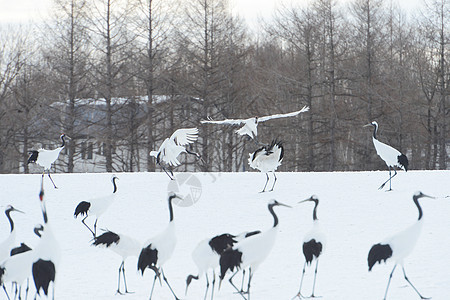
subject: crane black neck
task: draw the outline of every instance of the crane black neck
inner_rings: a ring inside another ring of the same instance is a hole
[[[10,213],[12,210],[13,209],[9,209],[5,211],[5,213],[10,223],[11,230],[9,231],[12,232],[13,232],[14,228],[14,223],[11,217],[10,218]]]
[[[314,221],[318,220],[317,215],[317,209],[319,202],[318,200],[314,200],[315,204],[313,211],[313,219]]]
[[[373,124],[372,125],[374,126],[373,137],[375,139],[377,139],[376,133],[377,135],[377,128],[378,130],[377,125]]]
[[[168,200],[169,206],[170,222],[172,222],[174,218],[173,209],[172,200],[177,196],[173,195],[170,195]]]
[[[278,218],[273,209],[274,206],[276,206],[276,204],[269,204],[268,207],[269,211],[272,215],[274,219],[274,223],[273,227],[276,227],[278,224],[279,223]]]
[[[117,177],[113,177],[112,180],[113,186],[114,190],[113,188],[113,193],[116,193],[117,189],[117,186],[115,180],[116,182]]]
[[[421,220],[423,216],[423,212],[418,200],[420,198],[416,196],[413,196],[413,200],[417,207],[419,212],[419,215],[418,220]]]
[[[65,138],[64,140],[65,136],[64,135],[61,135],[61,138],[60,136],[62,143],[61,147],[62,149],[65,145]]]

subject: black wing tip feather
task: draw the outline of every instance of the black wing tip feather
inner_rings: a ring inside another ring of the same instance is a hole
[[[236,241],[234,236],[230,234],[226,233],[216,236],[209,241],[209,245],[213,251],[220,255],[222,253],[227,249],[233,246]]]
[[[408,166],[409,162],[407,156],[403,154],[402,154],[398,156],[398,162],[405,170],[406,171],[408,170]]]
[[[322,252],[323,246],[321,242],[317,242],[315,239],[311,239],[310,241],[303,243],[303,252],[307,263],[309,266],[314,258],[314,257],[318,258]]]
[[[21,245],[10,250],[10,256],[12,256],[26,252],[32,250],[29,246],[24,243],[21,243]]]
[[[94,238],[94,242],[91,244],[95,246],[102,245],[109,247],[112,243],[118,244],[120,240],[120,236],[117,234],[111,231],[106,231],[106,232],[99,236]]]
[[[37,293],[40,294],[40,290],[42,289],[45,295],[48,296],[48,290],[50,283],[55,281],[55,276],[56,272],[54,263],[51,261],[39,259],[39,260],[32,264],[32,272],[35,285]]]
[[[0,266],[0,285],[2,285],[4,280],[3,277],[5,273],[5,268]]]
[[[376,262],[381,263],[381,261],[387,262],[385,261],[389,258],[392,257],[392,248],[387,244],[382,244],[378,243],[378,244],[373,245],[369,252],[368,257],[368,261],[369,270],[370,272]]]
[[[138,271],[141,271],[141,275],[143,275],[145,270],[147,267],[154,270],[155,272],[156,266],[158,259],[158,252],[156,249],[152,249],[151,247],[152,245],[151,244],[147,246],[148,247],[142,249],[138,259]]]
[[[225,251],[221,254],[219,262],[220,266],[220,279],[223,280],[227,271],[229,270],[234,271],[234,268],[239,269],[242,262],[242,252],[230,248]]]
[[[38,156],[38,152],[37,150],[33,150],[29,152],[31,154],[27,161],[27,164],[34,163],[37,161]]]
[[[75,219],[79,215],[81,214],[81,216],[87,215],[89,209],[91,205],[90,203],[85,201],[81,201],[77,206],[75,210],[74,215]]]

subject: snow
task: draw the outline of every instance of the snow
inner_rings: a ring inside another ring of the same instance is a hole
[[[315,294],[325,299],[382,299],[393,263],[375,265],[372,271],[368,272],[367,257],[370,247],[416,222],[418,211],[412,200],[413,193],[419,190],[437,199],[424,198],[420,200],[424,213],[424,222],[421,235],[414,250],[405,261],[405,268],[409,278],[423,295],[435,299],[450,299],[450,260],[447,253],[450,248],[450,189],[449,185],[450,171],[401,171],[392,182],[393,191],[378,190],[379,185],[388,178],[388,171],[369,172],[277,173],[278,181],[273,192],[259,193],[265,181],[265,175],[258,172],[242,173],[194,173],[202,185],[201,198],[190,206],[173,206],[178,241],[173,256],[164,266],[164,272],[178,296],[183,299],[204,299],[205,277],[191,283],[188,294],[184,295],[187,274],[196,274],[197,269],[190,254],[201,240],[226,232],[237,234],[244,231],[265,230],[272,226],[273,220],[267,209],[268,200],[276,199],[294,208],[275,208],[280,224],[276,242],[271,252],[255,273],[252,283],[252,299],[290,299],[297,294],[304,259],[301,249],[303,237],[312,228],[312,207],[298,202],[315,194],[319,197],[318,217],[327,236],[327,248],[320,259]],[[91,246],[92,235],[73,214],[76,206],[80,201],[103,195],[111,191],[111,174],[56,174],[52,176],[59,189],[55,189],[45,176],[45,197],[49,221],[63,251],[56,278],[56,299],[110,299],[124,297],[116,295],[118,270],[122,259],[112,251]],[[170,181],[165,173],[120,173],[116,200],[98,220],[98,234],[102,228],[123,233],[143,242],[162,231],[168,223],[167,187]],[[43,222],[39,201],[40,175],[0,175],[1,194],[0,207],[3,211],[9,203],[26,213],[13,215],[18,233],[16,243],[25,242],[33,248],[39,240],[32,232],[35,225]],[[128,289],[135,294],[126,295],[126,299],[148,299],[154,272],[147,269],[143,277],[137,272],[137,257],[131,257],[125,263]],[[397,268],[392,280],[388,299],[420,299],[404,279],[401,269]],[[219,291],[215,290],[215,299],[242,299],[228,283],[228,275]],[[169,288],[155,284],[154,299],[173,299]],[[303,294],[310,295],[314,271],[311,266],[306,272],[303,287]],[[9,224],[3,212],[0,216],[0,241],[5,239],[9,233]],[[238,274],[233,280],[239,287],[241,278]],[[92,226],[93,218],[87,218],[87,223]],[[0,299],[6,298],[2,291]]]

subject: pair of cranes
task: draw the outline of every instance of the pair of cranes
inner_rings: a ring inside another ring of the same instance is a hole
[[[47,296],[51,294],[55,296],[54,284],[56,276],[56,272],[60,259],[61,250],[49,224],[45,200],[44,200],[43,177],[41,178],[41,187],[39,195],[40,204],[44,222],[44,225],[39,225],[35,227],[34,232],[39,237],[39,241],[34,249],[23,243],[18,247],[11,249],[10,256],[5,258],[0,261],[0,282],[8,299],[10,299],[5,287],[6,283],[10,282],[16,285],[15,297],[21,298],[21,287],[27,278],[26,298],[28,294],[28,278],[32,275],[36,291],[36,296],[40,295],[41,291]],[[14,226],[8,212],[7,216],[10,222],[12,231]],[[18,211],[9,206],[6,211]],[[48,291],[52,283],[52,294]]]

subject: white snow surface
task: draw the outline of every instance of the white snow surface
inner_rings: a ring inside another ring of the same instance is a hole
[[[174,206],[174,217],[178,242],[172,257],[164,264],[164,272],[179,298],[186,299],[203,299],[205,288],[205,278],[192,282],[185,296],[186,276],[198,272],[190,254],[200,241],[224,233],[237,234],[244,231],[266,230],[274,224],[267,208],[268,200],[274,199],[292,206],[288,208],[275,209],[280,221],[276,243],[267,258],[256,271],[252,281],[252,299],[290,299],[297,294],[304,259],[301,249],[304,236],[312,227],[312,206],[296,203],[315,194],[321,200],[317,211],[321,226],[327,237],[327,247],[320,259],[315,294],[325,299],[382,299],[393,262],[378,264],[368,273],[367,256],[372,245],[382,241],[418,221],[418,211],[412,200],[413,193],[419,191],[438,198],[420,200],[424,213],[424,224],[415,249],[405,260],[405,268],[409,278],[423,295],[438,300],[450,299],[450,196],[450,171],[402,171],[392,180],[393,191],[378,190],[379,184],[387,179],[388,171],[368,172],[277,173],[279,179],[274,192],[259,193],[266,177],[259,172],[239,173],[194,173],[203,185],[200,200],[189,207]],[[128,289],[135,293],[124,296],[116,295],[118,270],[122,258],[111,251],[91,246],[92,235],[73,214],[76,206],[80,201],[103,195],[111,190],[110,174],[52,174],[58,189],[54,189],[46,176],[44,181],[48,218],[62,251],[56,277],[56,299],[148,299],[154,274],[149,268],[142,277],[137,270],[137,256],[125,261]],[[164,173],[143,173],[119,173],[117,199],[98,222],[98,235],[102,228],[127,234],[143,243],[163,230],[169,222],[167,198],[169,180]],[[40,187],[41,174],[29,175],[0,175],[0,210],[10,204],[26,213],[13,216],[17,231],[16,245],[25,242],[34,249],[39,241],[33,232],[34,226],[43,222],[38,195]],[[387,299],[420,299],[403,278],[401,268],[396,268]],[[215,291],[215,299],[242,299],[228,283],[228,274],[219,291]],[[173,299],[169,289],[156,282],[153,299]],[[314,269],[310,267],[306,270],[302,293],[308,296],[311,292]],[[4,240],[9,233],[9,224],[3,212],[0,216],[0,240]],[[238,274],[233,280],[239,287],[241,278]],[[4,293],[0,290],[0,299],[6,299]],[[88,218],[87,223],[92,226],[93,221]],[[29,291],[33,299],[34,287]]]

